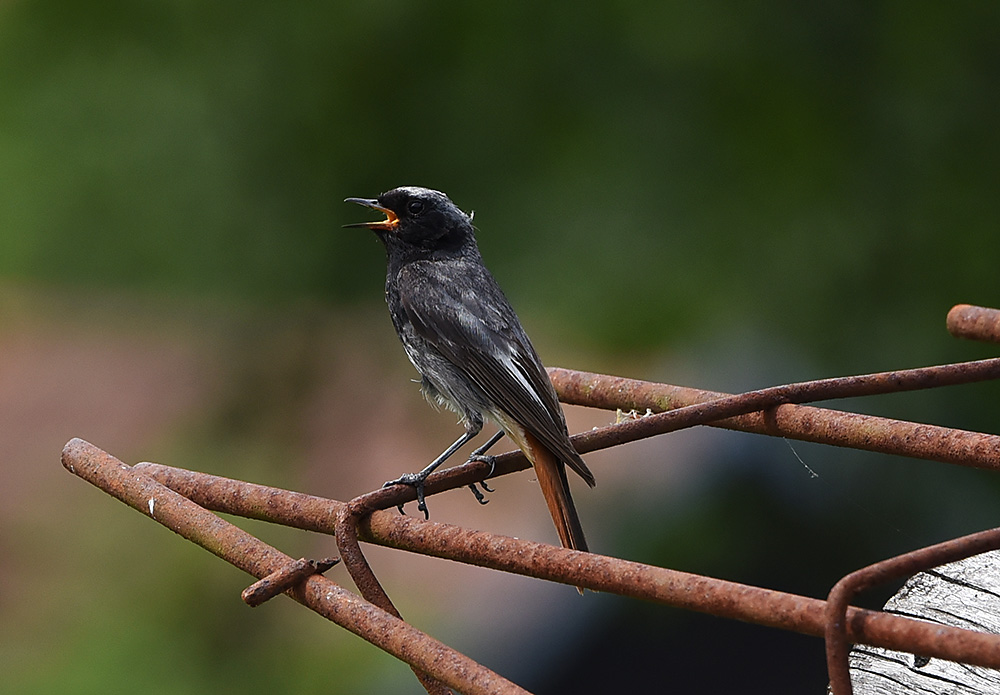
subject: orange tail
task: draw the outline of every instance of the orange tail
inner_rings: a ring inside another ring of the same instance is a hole
[[[532,463],[535,471],[539,486],[544,496],[562,544],[566,548],[584,551],[588,550],[581,523],[571,496],[564,462],[560,461],[532,435],[524,432],[525,445],[524,452]]]

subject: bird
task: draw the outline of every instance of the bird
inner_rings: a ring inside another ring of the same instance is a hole
[[[385,296],[391,320],[409,360],[420,375],[421,390],[430,403],[444,405],[458,414],[465,432],[425,468],[385,483],[412,485],[416,490],[419,510],[428,516],[422,487],[427,476],[482,431],[486,419],[499,426],[498,432],[470,455],[470,460],[494,462],[485,452],[506,434],[530,461],[563,547],[587,552],[588,547],[570,489],[567,466],[593,488],[596,479],[570,441],[565,418],[552,383],[527,334],[495,278],[485,266],[477,244],[472,214],[466,214],[439,190],[402,185],[372,199],[348,198],[344,200],[383,213],[383,220],[343,225],[371,229],[385,247],[387,265]],[[478,499],[485,504],[480,492],[472,485]]]

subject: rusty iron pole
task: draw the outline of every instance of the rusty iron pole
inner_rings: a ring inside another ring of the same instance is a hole
[[[1000,469],[1000,436],[794,404],[807,401],[901,391],[1000,378],[1000,358],[981,361],[793,384],[734,395],[612,376],[555,368],[548,370],[561,400],[567,403],[607,409],[651,411],[655,414],[577,435],[573,442],[581,453],[698,424],[702,424],[774,436],[989,469]]]
[[[360,539],[399,549],[621,595],[821,637],[826,629],[826,605],[824,601],[599,555],[486,533],[381,511],[361,521]],[[333,533],[329,519],[346,505],[341,502],[145,462],[135,467],[177,489],[207,508],[310,530]],[[1000,637],[954,628],[944,628],[876,611],[849,608],[847,624],[851,641],[996,668],[1000,668]]]
[[[571,439],[582,454],[702,423],[725,428],[988,469],[1000,469],[1000,436],[787,403],[788,399],[831,398],[945,385],[1000,377],[1000,359],[884,373],[822,380],[733,395],[612,376],[556,368],[548,370],[561,399],[568,403],[608,409],[652,410],[658,413],[580,433]],[[491,469],[487,463],[470,462],[432,474],[425,483],[427,496],[482,480]],[[365,497],[368,508],[386,508],[415,500],[415,490],[404,485],[369,492]],[[497,476],[528,468],[530,464],[518,449],[497,456],[493,472]]]
[[[1000,310],[964,304],[960,304],[953,307],[948,313],[946,323],[948,331],[956,337],[996,343],[1000,343]]]

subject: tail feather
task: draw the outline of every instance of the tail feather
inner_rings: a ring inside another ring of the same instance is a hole
[[[588,550],[581,523],[572,498],[567,477],[565,464],[559,460],[530,433],[524,433],[524,441],[527,446],[524,451],[533,464],[537,479],[553,520],[562,545],[567,548],[584,551]]]

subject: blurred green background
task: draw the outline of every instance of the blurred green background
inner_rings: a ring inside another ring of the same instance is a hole
[[[455,420],[424,405],[382,305],[383,254],[370,233],[338,227],[368,218],[341,200],[408,184],[439,188],[476,216],[482,250],[548,364],[731,391],[800,380],[990,356],[990,348],[949,338],[942,324],[955,302],[1000,306],[996,281],[1000,236],[1000,4],[979,3],[653,3],[318,3],[72,2],[20,0],[0,6],[0,667],[6,693],[283,693],[306,688],[338,693],[418,693],[408,668],[286,599],[250,611],[237,596],[249,579],[67,474],[58,463],[64,441],[82,436],[128,462],[151,460],[347,499],[426,462],[456,436]],[[821,597],[842,574],[885,556],[995,524],[1000,487],[993,475],[934,464],[699,429],[589,456],[599,487],[576,494],[594,551]],[[662,686],[690,692],[822,693],[825,671],[820,641],[643,604],[375,549],[371,560],[403,614],[418,626],[537,693],[645,692]],[[554,534],[529,472],[504,480],[482,510],[463,490],[431,500],[435,519],[553,542]],[[852,410],[996,432],[999,386],[987,384],[835,404]],[[333,554],[331,539],[243,523],[293,556]],[[606,423],[614,414],[568,409],[572,430]]]

